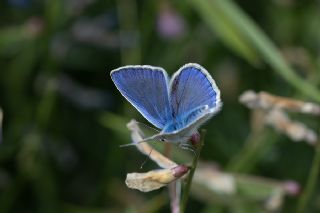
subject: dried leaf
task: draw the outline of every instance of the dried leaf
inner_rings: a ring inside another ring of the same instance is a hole
[[[129,188],[137,189],[143,192],[147,192],[155,190],[160,188],[181,177],[188,172],[189,168],[183,165],[180,165],[176,167],[171,169],[163,169],[150,171],[146,173],[131,173],[127,174],[126,183]]]

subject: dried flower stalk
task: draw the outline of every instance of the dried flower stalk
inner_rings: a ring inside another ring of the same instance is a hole
[[[304,124],[300,122],[291,120],[286,113],[285,110],[304,113],[313,115],[318,116],[320,115],[320,106],[314,103],[306,102],[301,101],[283,97],[277,96],[272,95],[266,92],[262,92],[256,93],[254,91],[248,90],[243,93],[239,98],[240,102],[245,105],[249,108],[262,111],[262,119],[264,123],[269,125],[273,127],[280,132],[285,134],[294,141],[301,141],[303,140],[312,145],[316,144],[318,137],[316,133]]]
[[[155,190],[167,185],[172,182],[185,175],[190,169],[186,166],[177,164],[154,149],[150,145],[146,143],[136,143],[143,140],[141,131],[135,120],[131,120],[126,126],[131,130],[131,137],[137,148],[140,152],[144,154],[149,156],[149,158],[159,165],[162,169],[155,170],[144,173],[131,173],[127,174],[126,183],[129,188],[137,189],[144,192],[147,192]]]
[[[280,132],[284,133],[290,138],[294,141],[300,141],[304,140],[310,144],[314,145],[317,141],[317,134],[312,130],[307,127],[307,126],[300,122],[292,121],[282,110],[278,110],[274,109],[276,110],[272,110],[266,115],[266,119],[265,122],[270,125]]]
[[[320,116],[320,106],[314,103],[300,101],[298,100],[272,95],[266,92],[261,91],[263,92],[256,93],[251,90],[247,90],[249,91],[245,91],[239,98],[239,101],[243,104],[252,109],[256,109],[261,108],[259,109],[269,110],[273,108],[283,109],[295,112],[299,112],[309,114]]]
[[[169,169],[175,167],[179,165],[177,164],[170,159],[166,157],[159,152],[153,148],[147,143],[138,143],[140,144],[136,144],[137,149],[142,153],[149,156],[151,160],[152,160],[156,163],[162,168],[166,168]],[[127,125],[127,127],[130,131],[131,129],[131,137],[133,141],[133,143],[136,143],[143,140],[143,139],[140,128],[139,127],[136,121],[133,118]]]

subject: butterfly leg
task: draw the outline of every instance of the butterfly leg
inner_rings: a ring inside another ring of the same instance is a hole
[[[180,143],[179,146],[180,147],[183,149],[189,150],[189,151],[193,152],[193,153],[196,157],[197,154],[195,150],[193,145],[186,143]]]
[[[194,150],[194,148],[191,144],[185,143],[181,143],[178,145],[182,148],[186,149],[190,149]]]

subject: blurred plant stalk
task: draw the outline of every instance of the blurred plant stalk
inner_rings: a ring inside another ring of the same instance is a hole
[[[317,103],[306,102],[285,97],[276,96],[265,92],[254,93],[256,92],[249,90],[242,93],[239,98],[239,102],[246,106],[252,110],[252,131],[249,135],[242,150],[231,159],[227,167],[227,171],[238,172],[247,172],[252,169],[262,156],[276,143],[277,135],[269,129],[266,129],[266,125],[270,126],[279,132],[288,136],[292,140],[297,142],[300,141],[304,141],[313,146],[315,146],[318,140],[318,136],[315,131],[309,128],[304,124],[298,121],[291,120],[285,111],[298,112],[315,116],[320,116],[320,107]]]
[[[296,121],[290,119],[286,112],[287,111],[298,112],[315,116],[320,116],[320,105],[316,104],[317,103],[306,102],[289,98],[277,96],[270,94],[266,92],[262,92],[256,93],[250,90],[244,92],[239,98],[240,103],[244,104],[244,105],[253,110],[261,110],[262,114],[261,119],[262,122],[274,128],[279,132],[283,133],[288,136],[291,140],[296,141],[305,141],[311,145],[315,145],[318,139],[318,135],[304,124],[300,122]]]
[[[1,107],[0,108],[0,145],[2,142],[2,130],[3,116],[3,111]]]
[[[262,91],[257,93],[251,90],[250,90],[243,92],[239,98],[240,103],[241,103],[247,106],[248,108],[253,109],[257,109],[268,110],[276,108],[277,109],[286,110],[294,112],[298,112],[312,115],[316,116],[320,116],[320,105],[314,103],[297,100],[290,98],[273,95],[269,93]]]
[[[306,184],[302,194],[298,202],[297,207],[297,213],[302,213],[307,212],[307,205],[310,201],[312,197],[312,196],[315,191],[319,177],[320,167],[320,141],[318,141],[318,143],[316,145],[316,150],[315,154],[311,167]]]
[[[190,0],[191,3],[199,13],[199,14],[213,31],[217,33],[222,41],[229,47],[242,57],[243,57],[253,64],[257,64],[257,62],[260,58],[272,67],[274,71],[292,86],[296,88],[300,92],[316,101],[320,102],[320,90],[306,80],[300,77],[287,63],[279,50],[271,40],[262,30],[233,0]]]
[[[126,65],[135,64],[140,64],[141,60],[140,37],[138,27],[137,5],[136,1],[124,0],[117,0],[117,8],[119,20],[119,30],[120,42],[121,60],[122,64]]]

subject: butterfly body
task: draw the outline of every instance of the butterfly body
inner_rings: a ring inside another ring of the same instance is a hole
[[[121,67],[111,72],[111,77],[116,86],[121,93],[148,121],[161,130],[160,133],[145,139],[143,141],[156,140],[171,142],[184,143],[197,131],[197,129],[221,109],[222,104],[220,98],[220,92],[214,81],[208,72],[201,66],[197,64],[190,63],[183,66],[176,72],[170,81],[166,72],[162,68],[144,65],[142,66],[129,66]]]

